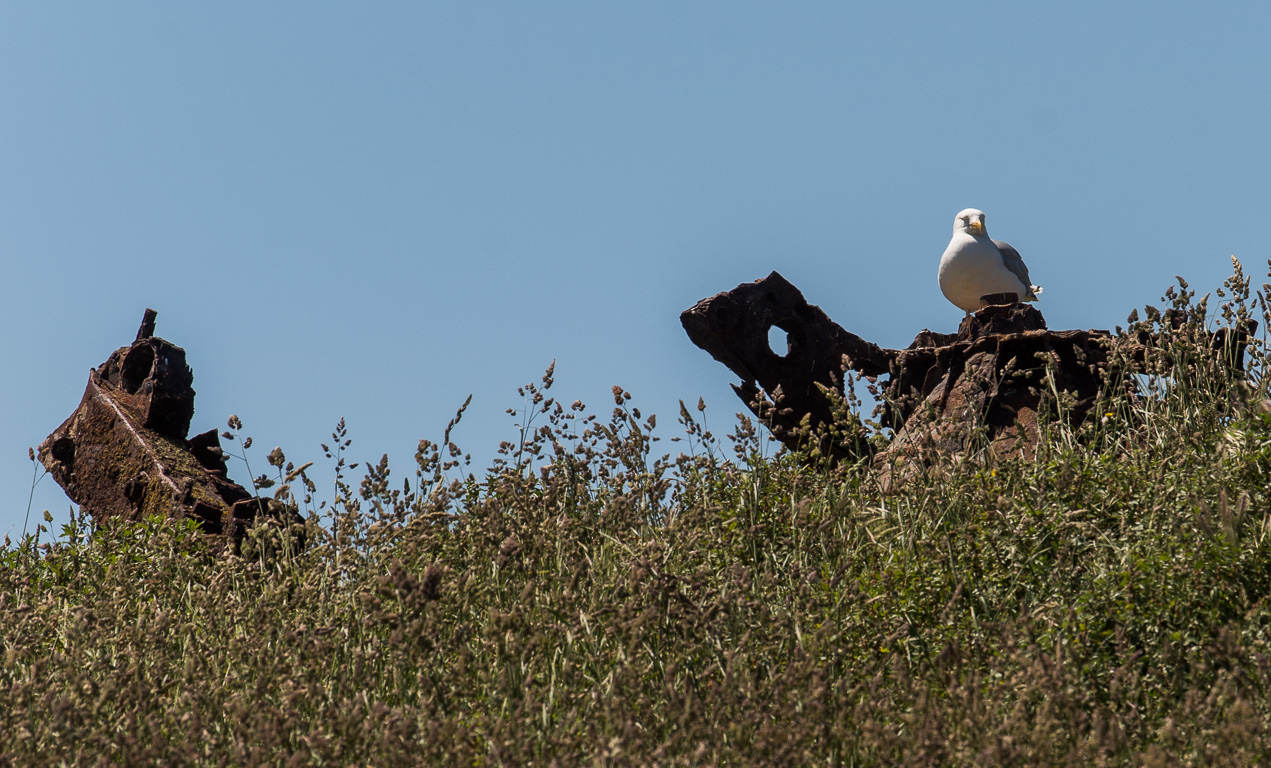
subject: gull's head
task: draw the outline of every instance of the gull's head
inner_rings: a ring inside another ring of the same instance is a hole
[[[986,236],[985,214],[980,209],[968,208],[959,212],[955,218],[954,233],[964,232],[976,236]]]

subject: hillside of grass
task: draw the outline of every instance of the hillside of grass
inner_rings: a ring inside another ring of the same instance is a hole
[[[473,472],[449,437],[423,443],[410,469],[346,466],[343,424],[325,449],[338,474],[335,489],[319,489],[279,451],[269,455],[271,492],[310,517],[305,531],[258,527],[237,555],[188,527],[158,520],[94,529],[76,517],[53,543],[45,530],[0,552],[0,765],[243,765],[1259,765],[1271,761],[1271,497],[1271,430],[1266,345],[1253,338],[1240,375],[1210,348],[1213,330],[1271,318],[1265,299],[1237,272],[1213,309],[1183,286],[1166,297],[1188,320],[1176,329],[1150,308],[1121,338],[1147,329],[1161,340],[1142,366],[1114,369],[1091,421],[1067,425],[1062,395],[1051,404],[1058,416],[1029,458],[930,456],[926,473],[884,495],[867,465],[820,467],[767,447],[762,429],[740,416],[712,435],[701,407],[684,407],[673,429],[644,414],[620,388],[605,416],[552,399],[550,373],[525,391],[518,436],[490,469]]]

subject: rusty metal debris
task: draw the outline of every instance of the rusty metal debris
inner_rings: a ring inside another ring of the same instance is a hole
[[[1017,302],[1015,294],[983,296],[981,309],[964,320],[956,335],[923,330],[905,350],[884,349],[842,329],[776,271],[768,277],[704,299],[680,315],[690,340],[743,379],[733,390],[785,446],[838,461],[868,459],[888,477],[918,455],[963,455],[980,446],[994,455],[1032,456],[1044,420],[1057,417],[1042,405],[1048,396],[1066,393],[1065,419],[1080,424],[1095,401],[1109,365],[1112,334],[1105,330],[1050,331],[1038,309]],[[894,431],[887,447],[876,452],[864,437],[864,428],[843,406],[845,371],[853,371],[873,381],[886,377],[879,389],[882,425]],[[1225,328],[1211,339],[1214,351],[1228,350],[1228,364],[1240,368],[1247,329],[1228,335]],[[789,350],[782,356],[769,347],[768,332],[774,326],[786,331]],[[1141,362],[1154,340],[1140,333],[1129,355]],[[1177,327],[1183,317],[1166,312],[1165,321]]]
[[[820,449],[839,460],[863,451],[859,434],[829,435],[839,420],[835,418],[836,403],[823,388],[842,394],[844,367],[872,376],[889,373],[895,354],[842,329],[818,307],[808,303],[798,289],[775,271],[765,278],[707,298],[681,314],[681,322],[692,341],[743,379],[733,390],[783,444],[807,449],[808,427],[821,437]],[[787,333],[788,353],[780,356],[769,347],[768,332],[774,325]]]
[[[193,518],[208,533],[222,534],[237,543],[262,515],[302,525],[304,519],[274,500],[256,497],[228,478],[225,458],[215,429],[186,439],[194,410],[193,375],[182,348],[153,335],[156,312],[148,308],[134,343],[114,351],[100,367],[91,370],[83,398],[76,411],[43,442],[39,449],[39,460],[69,496],[99,523],[118,518],[136,520],[153,515],[174,519]]]

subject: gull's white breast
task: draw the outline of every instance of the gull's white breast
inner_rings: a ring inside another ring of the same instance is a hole
[[[988,236],[976,236],[963,232],[957,232],[953,236],[941,259],[938,275],[939,284],[943,293],[952,303],[968,312],[977,311],[980,306],[980,297],[987,294],[1013,292],[1024,298],[1029,290],[1011,270],[1006,267],[1001,254]]]

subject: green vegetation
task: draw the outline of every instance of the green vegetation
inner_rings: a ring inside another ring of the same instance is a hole
[[[551,399],[551,373],[525,391],[518,439],[486,473],[471,475],[448,430],[440,445],[422,441],[411,475],[402,480],[383,462],[348,481],[343,424],[327,452],[339,470],[331,501],[316,504],[313,483],[275,450],[278,497],[310,513],[307,548],[296,547],[290,533],[261,526],[237,557],[190,529],[157,521],[88,531],[78,518],[52,546],[30,539],[0,553],[0,763],[16,765],[782,765],[1256,765],[1271,758],[1271,497],[1271,420],[1266,346],[1253,340],[1244,377],[1233,375],[1209,347],[1205,306],[1183,285],[1166,296],[1188,321],[1174,329],[1153,309],[1117,342],[1145,329],[1162,334],[1143,374],[1113,373],[1094,417],[1078,427],[1056,422],[1029,460],[932,457],[930,477],[883,496],[866,466],[811,469],[789,452],[766,458],[761,431],[742,418],[725,441],[707,431],[701,410],[682,409],[679,442],[656,442],[654,417],[644,418],[619,388],[608,420]],[[1256,313],[1264,329],[1271,313],[1237,270],[1215,323],[1231,328]]]

